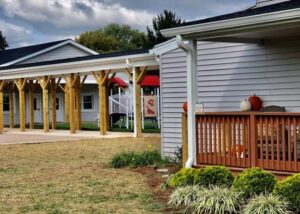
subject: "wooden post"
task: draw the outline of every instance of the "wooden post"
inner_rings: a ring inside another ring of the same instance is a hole
[[[67,83],[66,83],[64,88],[62,88],[64,92],[64,110],[65,122],[68,123],[70,122],[70,113],[69,115],[70,110],[70,106],[69,103],[70,105],[69,92],[69,88]]]
[[[99,123],[100,129],[100,133],[101,135],[105,135],[107,130],[108,130],[108,121],[107,116],[108,118],[108,114],[107,101],[108,103],[107,96],[108,98],[107,89],[107,85],[108,77],[111,71],[111,70],[107,71],[100,71],[97,73],[93,72],[93,75],[98,84],[99,96],[99,109],[100,119]]]
[[[9,82],[9,116],[10,128],[14,128],[14,84],[13,82]]]
[[[14,82],[17,87],[19,91],[19,111],[20,111],[19,115],[20,119],[19,118],[20,124],[20,129],[21,131],[25,131],[25,116],[26,118],[25,111],[25,107],[26,103],[25,96],[25,91],[26,79],[22,78],[21,78]]]
[[[48,91],[48,87],[51,77],[49,76],[45,76],[41,78],[38,78],[38,81],[42,89],[43,99],[43,126],[44,132],[49,132],[49,100],[48,95],[49,97]]]
[[[70,74],[70,76],[69,77],[65,79],[67,86],[68,84],[69,98],[69,110],[70,128],[70,133],[72,134],[76,133],[75,115],[75,104],[76,86],[77,80],[79,77],[79,75]]]
[[[3,90],[5,83],[5,81],[4,80],[0,80],[0,133],[2,133],[4,128],[4,119],[3,104]]]
[[[188,157],[188,141],[187,137],[188,139],[187,128],[187,115],[186,113],[182,113],[182,167],[185,168],[185,165],[187,161]]]
[[[30,129],[34,129],[34,95],[35,83],[34,85],[33,80],[29,80],[29,109],[30,113],[29,120],[29,125]]]
[[[139,67],[135,69],[134,80],[134,90],[135,98],[134,96],[135,102],[135,110],[134,114],[135,118],[135,123],[134,127],[135,131],[135,137],[141,137],[142,135],[142,128],[141,121],[142,123],[141,106],[141,84],[145,76],[147,71],[147,67],[144,67],[142,71]]]
[[[51,117],[51,122],[52,130],[55,130],[56,128],[56,104],[57,106],[56,99],[56,80],[57,79],[53,78],[52,77],[50,85],[51,93],[51,110],[52,108]]]
[[[76,113],[75,120],[76,126],[76,130],[80,130],[81,128],[81,105],[80,84],[80,78],[81,77],[77,78],[75,91],[75,95],[76,99],[75,98],[76,104],[75,103],[76,108]]]

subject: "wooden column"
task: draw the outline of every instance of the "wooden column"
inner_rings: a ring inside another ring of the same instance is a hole
[[[101,71],[97,72],[99,73],[93,72],[93,75],[98,84],[99,96],[99,109],[100,119],[99,123],[100,129],[100,133],[101,135],[105,135],[108,128],[108,122],[107,116],[108,118],[108,114],[107,101],[108,103],[107,96],[108,96],[107,89],[107,85],[108,77],[111,71],[112,70],[104,71],[105,70]]]
[[[60,77],[56,83],[56,78],[52,78],[50,83],[51,95],[51,110],[52,108],[51,114],[52,130],[55,130],[56,128],[56,122],[57,118],[56,109],[57,104],[56,100],[57,96],[57,87],[60,83],[61,79]]]
[[[81,109],[81,88],[82,88],[87,77],[87,75],[85,75],[84,77],[83,75],[82,81],[80,77],[77,78],[76,89],[76,118],[75,116],[76,122],[76,129],[79,130],[81,129],[82,122]]]
[[[34,80],[29,80],[29,116],[30,114],[29,119],[29,127],[30,129],[34,129],[34,92],[36,84],[32,81]]]
[[[44,132],[49,132],[49,100],[48,95],[49,97],[48,91],[48,87],[51,77],[49,76],[45,76],[41,78],[38,78],[38,81],[42,89],[43,105],[43,126]]]
[[[9,82],[9,118],[10,128],[14,128],[14,84],[13,82]]]
[[[135,137],[141,137],[142,135],[142,124],[141,126],[142,121],[142,117],[141,113],[142,109],[141,102],[141,84],[145,76],[147,71],[147,67],[145,67],[141,70],[139,67],[135,69],[135,72],[133,80],[134,82],[134,92],[135,106],[134,110],[135,110],[134,114],[135,118],[135,122],[134,126],[135,132]]]
[[[70,76],[66,78],[65,79],[67,86],[68,84],[69,98],[69,110],[70,128],[70,132],[71,134],[76,133],[75,115],[75,104],[76,86],[77,80],[79,77],[79,75],[70,74]]]
[[[20,78],[14,82],[18,89],[19,93],[19,115],[20,129],[21,131],[25,131],[25,122],[26,124],[25,117],[26,117],[25,112],[25,107],[26,103],[25,96],[25,91],[26,79],[22,78]]]
[[[70,122],[70,113],[69,115],[70,108],[69,103],[70,105],[69,92],[69,88],[67,82],[64,87],[64,88],[61,89],[64,91],[64,112],[65,122],[68,123]]]
[[[4,128],[4,119],[3,104],[3,90],[5,83],[5,81],[4,80],[0,80],[0,133],[2,133]]]

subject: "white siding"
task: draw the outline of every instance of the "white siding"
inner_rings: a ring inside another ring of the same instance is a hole
[[[288,40],[266,41],[264,45],[248,44],[213,43],[203,42],[198,44],[198,71],[197,75],[198,91],[198,103],[203,103],[205,111],[238,111],[240,101],[255,93],[263,99],[265,105],[276,105],[285,106],[288,111],[300,112],[300,42],[289,38]],[[161,57],[162,99],[162,123],[163,131],[162,136],[163,150],[166,155],[173,153],[176,148],[181,145],[181,119],[182,105],[186,98],[186,68],[185,53],[179,50],[165,54]]]
[[[57,48],[50,51],[37,56],[20,62],[18,64],[34,63],[36,62],[49,61],[53,60],[70,58],[86,56],[91,55],[91,54],[78,48],[73,45],[69,44],[62,46]]]

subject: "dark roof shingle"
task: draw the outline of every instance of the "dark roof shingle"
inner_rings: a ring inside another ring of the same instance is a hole
[[[0,51],[0,65],[3,64],[19,59],[34,53],[41,51],[45,49],[63,42],[69,40],[67,39],[65,40],[63,40],[46,43],[35,45],[17,48]]]

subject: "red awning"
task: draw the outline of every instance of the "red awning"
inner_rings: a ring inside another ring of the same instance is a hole
[[[155,75],[146,75],[141,84],[141,87],[159,87],[160,85],[160,81],[159,76]]]
[[[128,84],[122,80],[122,79],[118,77],[114,77],[112,80],[112,82],[118,85],[118,87],[128,87]]]

